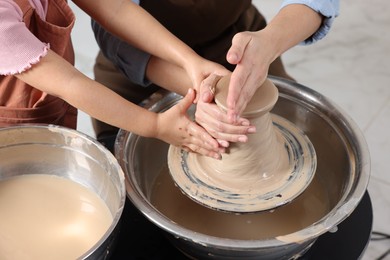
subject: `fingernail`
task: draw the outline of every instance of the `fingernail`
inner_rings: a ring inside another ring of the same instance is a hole
[[[202,101],[205,102],[207,102],[208,98],[208,93],[203,93],[202,97]]]
[[[256,133],[256,127],[252,126],[253,127],[249,127],[247,131],[249,133]]]
[[[240,136],[238,139],[239,142],[246,142],[247,140],[247,136]]]
[[[238,58],[238,56],[234,53],[229,53],[227,58],[228,58],[229,61],[233,62],[237,62]]]
[[[220,145],[224,147],[228,147],[229,145],[230,144],[226,141],[222,140],[217,140]]]

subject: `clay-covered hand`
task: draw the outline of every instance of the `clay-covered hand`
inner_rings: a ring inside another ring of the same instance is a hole
[[[177,104],[165,112],[158,114],[157,129],[157,138],[190,152],[194,152],[218,159],[221,159],[221,153],[225,152],[224,148],[220,147],[217,141],[211,136],[200,126],[189,118],[187,114],[187,111],[193,103],[195,96],[195,92],[193,89],[189,89],[187,95]]]
[[[269,67],[272,62],[277,56],[276,50],[274,50],[272,43],[262,34],[262,30],[257,32],[242,32],[235,35],[232,42],[232,45],[227,54],[227,59],[229,63],[237,65],[236,66],[231,76],[227,100],[228,114],[230,122],[235,122],[243,111],[257,89],[263,83],[267,76]]]
[[[318,30],[323,22],[323,15],[303,4],[290,4],[281,9],[278,13],[269,23],[264,29],[254,32],[241,32],[233,36],[232,45],[227,54],[227,61],[232,64],[236,65],[231,78],[227,100],[228,111],[229,119],[233,121],[245,108],[248,102],[259,86],[261,86],[267,76],[270,65],[274,60],[286,51],[297,44],[307,39]]]
[[[248,139],[247,134],[254,133],[255,131],[255,127],[250,125],[249,120],[242,118],[238,118],[235,124],[230,123],[226,112],[221,109],[213,102],[214,98],[214,91],[217,83],[221,76],[213,74],[202,81],[200,92],[200,99],[198,100],[195,115],[196,122],[204,128],[212,136],[217,139],[220,145],[224,147],[228,147],[230,142],[246,142]]]
[[[197,93],[200,93],[200,89],[204,79],[205,79],[211,75],[217,75],[221,76],[226,75],[231,72],[221,65],[203,58],[197,55],[195,55],[187,60],[186,64],[185,64],[184,68],[187,74],[191,81],[193,87]],[[200,95],[196,94],[195,103],[197,103],[199,99]]]

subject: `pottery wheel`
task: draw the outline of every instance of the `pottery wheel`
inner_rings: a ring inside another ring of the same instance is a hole
[[[189,153],[177,147],[171,145],[168,152],[168,164],[172,178],[181,191],[193,200],[207,207],[218,210],[237,213],[250,213],[274,209],[288,203],[298,196],[307,188],[314,176],[317,161],[314,148],[308,137],[296,126],[287,120],[269,112],[277,100],[278,94],[277,89],[268,79],[251,100],[243,114],[243,115],[256,125],[257,133],[249,135],[248,143],[232,143],[227,154],[222,154],[222,160],[219,160],[193,153]],[[226,108],[223,102],[226,98],[227,93],[226,88],[228,81],[217,85],[216,102],[222,109]]]

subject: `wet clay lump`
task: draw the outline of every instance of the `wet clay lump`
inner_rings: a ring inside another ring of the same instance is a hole
[[[278,98],[278,91],[276,86],[267,78],[255,93],[242,114],[242,117],[249,119],[252,125],[256,125],[256,133],[248,135],[248,141],[244,143],[231,143],[226,153],[219,160],[193,153],[186,153],[171,145],[168,152],[168,163],[171,174],[177,185],[190,197],[201,204],[219,210],[239,213],[254,212],[273,209],[289,202],[303,192],[313,178],[316,165],[315,151],[310,142],[301,130],[286,120],[270,113]],[[224,77],[216,84],[215,101],[222,110],[227,111],[226,101],[229,82],[229,77]]]

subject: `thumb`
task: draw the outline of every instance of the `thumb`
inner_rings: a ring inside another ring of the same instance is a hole
[[[193,103],[193,102],[195,98],[195,93],[194,89],[190,88],[189,88],[186,95],[183,98],[179,103],[180,106],[182,111],[187,111]]]
[[[227,61],[231,64],[237,64],[241,61],[244,54],[246,48],[251,38],[247,35],[244,33],[238,33],[233,37],[232,41],[232,45],[228,51],[226,57]]]
[[[213,101],[215,93],[215,89],[218,82],[221,78],[222,76],[216,74],[212,74],[205,79],[203,81],[200,90],[200,95],[202,99],[202,101],[206,103],[211,103],[209,102]]]

